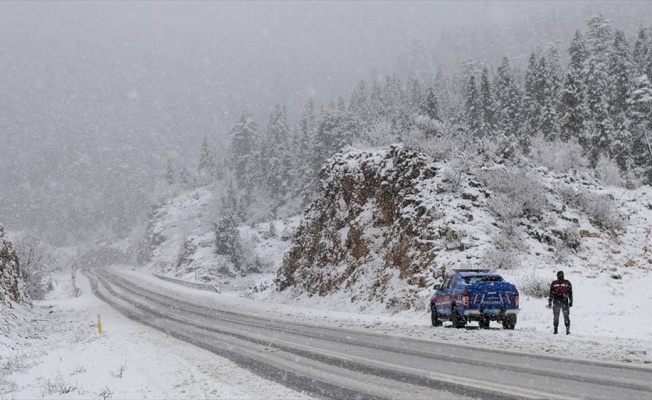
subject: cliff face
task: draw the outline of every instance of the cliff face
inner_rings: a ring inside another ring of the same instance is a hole
[[[0,225],[0,304],[13,308],[12,303],[21,303],[27,301],[24,289],[24,285],[20,276],[18,258],[13,248],[13,244],[4,238],[4,229]]]
[[[437,174],[435,167],[421,154],[397,146],[386,150],[367,152],[352,152],[334,157],[321,173],[321,184],[317,198],[305,213],[305,217],[296,234],[295,241],[285,257],[276,280],[278,291],[290,289],[321,297],[339,290],[350,291],[352,302],[358,299],[385,303],[388,308],[412,308],[418,300],[417,292],[427,286],[437,249],[434,239],[438,232],[433,231],[431,222],[438,217],[433,206],[425,201],[433,185],[429,184]]]

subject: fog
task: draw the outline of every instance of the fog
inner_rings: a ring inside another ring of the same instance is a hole
[[[479,56],[491,62],[516,48],[532,46],[527,39],[565,40],[593,11],[614,11],[610,18],[644,18],[626,3],[498,2],[127,2],[1,2],[0,9],[0,221],[7,229],[32,229],[60,243],[125,233],[134,221],[142,221],[150,203],[154,182],[162,177],[167,159],[195,169],[200,145],[205,136],[217,150],[223,149],[230,124],[246,109],[263,124],[276,103],[287,105],[291,116],[311,97],[319,104],[341,96],[346,98],[359,79],[406,72],[408,47],[418,41],[439,46],[440,52],[427,59],[423,71],[443,67],[454,70],[464,57]],[[455,39],[463,32],[471,32],[470,37],[491,40],[491,33],[507,27],[529,30],[530,35],[518,43],[490,42],[493,46],[477,45],[487,53],[479,55],[477,49],[442,42],[442,32]]]

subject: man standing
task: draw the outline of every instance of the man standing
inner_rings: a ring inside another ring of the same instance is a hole
[[[572,284],[569,281],[564,279],[564,274],[562,270],[557,273],[557,280],[553,281],[550,286],[548,308],[552,307],[553,311],[553,316],[554,334],[558,334],[559,316],[560,310],[562,311],[566,328],[566,335],[570,334],[570,324],[569,309],[573,304]]]

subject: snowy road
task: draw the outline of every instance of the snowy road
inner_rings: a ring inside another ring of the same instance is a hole
[[[226,358],[258,375],[299,391],[326,398],[466,398],[605,398],[650,398],[652,391],[652,369],[617,364],[583,361],[475,348],[422,340],[279,320],[242,312],[226,311],[217,308],[197,305],[157,290],[136,285],[121,277],[105,273],[100,277],[90,274],[94,290],[98,296],[129,317]]]

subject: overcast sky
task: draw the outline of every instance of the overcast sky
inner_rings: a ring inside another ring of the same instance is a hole
[[[230,125],[245,110],[253,112],[262,126],[275,103],[287,104],[291,115],[312,96],[320,104],[342,95],[346,98],[358,80],[393,72],[400,64],[401,51],[415,39],[436,44],[443,29],[457,34],[460,27],[499,26],[515,23],[528,28],[537,14],[557,12],[562,19],[574,13],[585,15],[591,3],[547,2],[300,2],[59,2],[41,1],[33,2],[0,2],[0,189],[0,223],[20,227],[19,221],[37,218],[28,225],[57,222],[50,218],[38,216],[61,211],[55,208],[81,199],[88,210],[112,197],[118,203],[133,195],[136,199],[168,159],[196,169],[196,157],[204,136],[219,150]],[[581,28],[581,21],[575,26],[557,27],[551,32],[535,32],[534,37],[558,35],[556,30]],[[621,3],[598,3],[602,9],[629,10]],[[460,58],[468,48],[452,48],[447,51]],[[640,13],[632,26],[649,24]],[[77,205],[68,213],[81,216]]]

